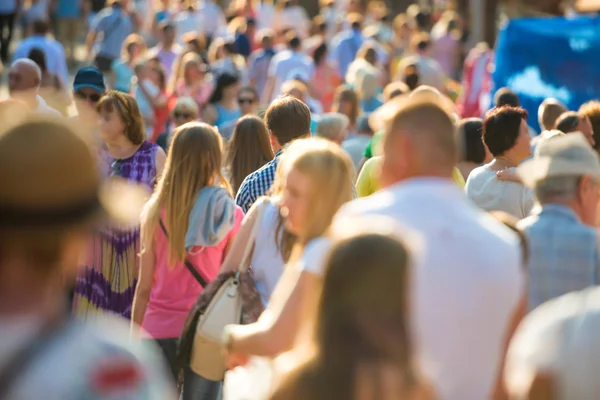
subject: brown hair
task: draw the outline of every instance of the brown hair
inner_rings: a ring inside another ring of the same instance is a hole
[[[350,115],[346,115],[350,120],[350,125],[355,126],[359,113],[360,109],[359,104],[359,99],[357,94],[355,90],[346,86],[342,86],[338,88],[335,94],[334,103],[331,112],[341,113],[340,108],[342,102],[347,102],[351,104],[351,108]]]
[[[596,149],[600,148],[600,101],[595,100],[586,103],[581,106],[578,113],[586,115],[589,119],[591,123],[593,129],[594,137],[596,145]]]
[[[143,119],[137,103],[133,97],[127,94],[112,90],[101,98],[97,105],[97,110],[99,114],[109,113],[116,111],[125,126],[124,134],[131,143],[138,145],[143,143],[146,138]]]
[[[554,128],[564,133],[569,133],[576,132],[579,124],[583,116],[574,111],[568,111],[561,114],[555,123]]]
[[[567,111],[566,107],[559,102],[558,100],[554,99],[547,99],[542,102],[539,108],[538,113],[538,121],[542,130],[549,130],[553,129],[557,120],[561,114]]]
[[[146,50],[146,44],[144,40],[141,35],[133,33],[127,36],[122,46],[121,51],[121,57],[127,61],[131,61],[131,49],[133,45],[137,45],[140,49],[140,53],[143,54]]]
[[[410,265],[410,255],[405,245],[391,235],[375,233],[363,233],[342,240],[335,244],[327,259],[321,294],[313,320],[315,327],[309,357],[283,379],[270,400],[298,400],[302,399],[321,400],[356,399],[358,391],[364,388],[383,391],[386,379],[382,377],[386,371],[392,371],[402,380],[399,386],[401,393],[385,394],[384,398],[403,398],[418,386],[418,378],[413,366],[408,313],[408,300]]]
[[[306,136],[310,133],[310,126],[311,116],[310,111],[307,105],[301,101],[290,96],[283,96],[273,101],[265,113],[265,122],[268,129],[275,137],[281,146],[283,146],[296,139]]]
[[[372,65],[376,65],[377,61],[377,53],[376,49],[374,45],[370,43],[367,43],[361,47],[358,51],[356,57],[358,59],[363,59],[365,60]]]
[[[225,164],[227,166],[230,176],[230,181],[234,196],[237,192],[242,182],[248,175],[261,167],[274,158],[274,154],[269,139],[269,135],[266,127],[264,123],[260,118],[253,116],[247,116],[240,119],[236,124],[228,149]]]

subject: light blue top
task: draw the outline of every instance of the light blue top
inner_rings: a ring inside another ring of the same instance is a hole
[[[114,6],[105,9],[98,14],[97,21],[92,30],[97,33],[103,35],[98,53],[100,55],[115,59],[119,57],[123,43],[128,35],[135,32],[131,17],[122,13],[120,7]]]
[[[70,18],[72,19],[80,17],[80,8],[81,10],[80,4],[81,0],[59,0],[57,6],[55,14],[59,18]]]
[[[365,99],[361,101],[361,107],[363,112],[366,113],[371,113],[373,112],[383,105],[383,101],[377,96],[376,96],[369,99]]]
[[[330,54],[330,59],[336,61],[338,66],[341,78],[345,78],[348,68],[355,58],[358,51],[364,43],[364,38],[359,30],[354,30],[352,29],[347,31],[341,32],[333,38],[332,45],[332,50]]]
[[[216,121],[214,125],[219,128],[224,127],[231,122],[235,121],[241,117],[241,113],[239,109],[231,110],[228,109],[219,104],[214,104],[217,111],[218,116]]]
[[[111,68],[115,76],[115,87],[114,89],[125,93],[129,93],[131,86],[131,81],[135,73],[133,69],[125,62],[119,59],[113,61]]]
[[[235,225],[236,204],[226,189],[215,186],[207,186],[200,190],[198,194],[189,216],[188,227],[185,239],[185,247],[187,251],[197,246],[215,246],[223,240]]]

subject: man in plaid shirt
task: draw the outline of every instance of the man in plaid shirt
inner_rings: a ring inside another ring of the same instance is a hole
[[[246,177],[242,183],[236,197],[236,203],[242,208],[244,212],[247,212],[256,200],[267,193],[273,183],[279,159],[284,147],[289,143],[294,140],[308,135],[310,131],[310,125],[311,117],[309,107],[301,101],[287,95],[286,97],[281,97],[272,102],[265,114],[265,122],[270,135],[271,144],[276,154],[275,158],[256,171]]]

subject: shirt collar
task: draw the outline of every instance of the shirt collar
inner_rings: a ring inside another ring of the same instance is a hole
[[[558,215],[563,216],[573,221],[581,222],[579,216],[570,208],[560,204],[552,203],[550,204],[544,204],[538,212],[538,215]]]
[[[281,149],[275,154],[275,158],[279,158],[279,156],[283,153],[284,149],[283,148]]]

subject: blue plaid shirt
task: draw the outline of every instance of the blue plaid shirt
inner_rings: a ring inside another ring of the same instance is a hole
[[[251,207],[258,198],[267,194],[273,183],[280,155],[282,154],[283,150],[281,150],[276,153],[275,158],[256,171],[247,176],[241,184],[236,197],[236,202],[243,210],[246,214]]]
[[[595,228],[584,225],[579,218],[570,208],[556,204],[545,204],[541,210],[520,222],[519,227],[525,230],[529,240],[530,259],[528,265],[528,296],[529,310],[533,309],[545,302],[572,291],[582,290],[590,286],[598,285],[600,268],[600,255],[598,245],[598,234]]]

